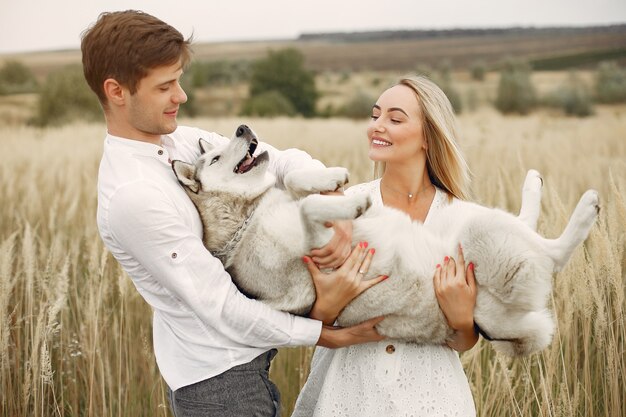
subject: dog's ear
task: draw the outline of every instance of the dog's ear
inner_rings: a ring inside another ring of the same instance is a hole
[[[195,165],[189,164],[175,159],[172,163],[172,167],[175,174],[179,182],[184,186],[190,189],[193,193],[198,193],[200,186],[199,182],[195,179],[195,172],[196,170]]]
[[[199,145],[201,150],[201,154],[203,154],[210,151],[211,150],[215,147],[205,140],[201,138],[199,140]]]

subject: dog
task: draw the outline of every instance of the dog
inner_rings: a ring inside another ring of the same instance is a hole
[[[547,306],[551,291],[552,273],[563,268],[577,246],[586,239],[599,211],[597,191],[589,190],[583,194],[561,236],[556,239],[545,239],[535,232],[540,209],[542,180],[538,172],[530,170],[524,183],[522,205],[519,216],[467,202],[457,201],[447,206],[427,229],[401,211],[386,207],[371,209],[370,195],[358,194],[339,196],[318,194],[336,190],[348,182],[348,170],[340,167],[311,170],[293,170],[284,177],[285,190],[275,187],[275,177],[267,171],[269,159],[267,152],[254,156],[258,141],[254,132],[244,124],[237,128],[230,142],[222,147],[214,147],[200,138],[201,157],[192,165],[178,160],[171,162],[175,175],[197,208],[204,226],[203,242],[209,251],[221,260],[242,292],[277,309],[306,316],[315,301],[314,284],[301,258],[313,248],[320,247],[330,240],[333,232],[325,224],[336,219],[353,219],[353,243],[365,241],[377,250],[365,279],[384,274],[391,278],[368,289],[346,306],[337,319],[339,326],[350,326],[376,316],[386,317],[377,325],[378,332],[390,338],[421,343],[443,343],[454,334],[438,304],[433,287],[433,278],[436,264],[447,255],[454,254],[461,243],[466,261],[474,263],[477,286],[477,299],[474,314],[477,329],[497,350],[511,356],[528,355],[546,348],[551,342],[556,323]]]

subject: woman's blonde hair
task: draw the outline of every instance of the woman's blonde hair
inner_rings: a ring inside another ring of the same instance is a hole
[[[404,85],[414,91],[422,114],[423,130],[424,137],[427,143],[427,154],[426,163],[429,176],[432,183],[445,191],[450,195],[465,201],[469,198],[470,173],[466,162],[456,142],[457,135],[456,130],[456,119],[450,102],[444,93],[434,82],[423,76],[413,76],[400,79],[396,85]],[[377,162],[375,166],[375,176],[380,177],[384,172],[386,164]]]

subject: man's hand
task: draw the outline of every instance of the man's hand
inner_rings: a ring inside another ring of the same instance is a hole
[[[316,345],[330,348],[339,348],[357,344],[380,341],[385,338],[376,331],[375,326],[385,317],[376,317],[354,326],[345,328],[329,326],[323,325],[319,340]]]
[[[312,277],[316,292],[316,300],[308,317],[323,321],[327,325],[333,324],[336,318],[346,305],[356,297],[369,288],[388,278],[384,275],[367,280],[363,279],[367,272],[375,251],[367,248],[367,243],[362,242],[354,248],[347,260],[340,268],[328,273],[323,272],[307,257],[303,258]]]
[[[352,242],[352,220],[338,220],[333,222],[327,222],[324,226],[333,228],[334,234],[329,242],[321,248],[313,249],[310,254],[313,261],[321,268],[336,268],[343,264],[350,254]]]

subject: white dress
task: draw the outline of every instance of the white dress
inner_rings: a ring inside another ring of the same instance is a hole
[[[397,417],[476,416],[475,407],[468,382],[456,351],[444,345],[421,345],[390,340],[384,340],[380,342],[357,345],[335,350],[317,347],[313,358],[309,377],[299,396],[292,417],[332,417],[336,416],[363,417]],[[346,193],[370,191],[374,205],[382,205],[379,179],[350,188]],[[426,227],[447,203],[447,194],[438,188],[424,223]]]

